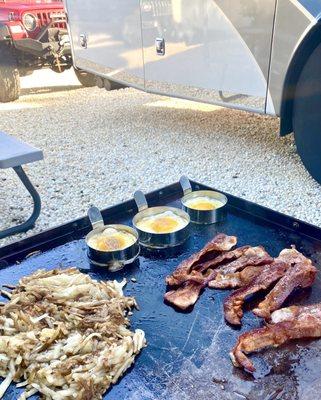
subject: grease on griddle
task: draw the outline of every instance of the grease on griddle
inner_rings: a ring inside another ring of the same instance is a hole
[[[215,384],[219,385],[222,390],[225,390],[225,387],[228,382],[225,378],[219,378],[213,377],[212,380]]]

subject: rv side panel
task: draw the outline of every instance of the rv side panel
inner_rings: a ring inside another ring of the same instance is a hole
[[[142,18],[145,70],[145,82],[146,90],[166,94],[261,112],[265,112],[272,35],[276,0],[243,0],[239,1],[231,0],[142,0]],[[165,54],[157,54],[155,47],[155,39],[165,40]]]
[[[115,1],[103,0],[79,1],[81,0],[69,0],[64,3],[66,3],[74,55],[74,63],[76,67],[102,76],[109,77],[113,80],[126,82],[134,86],[144,88],[144,74],[142,48],[140,4],[140,0],[119,0]]]

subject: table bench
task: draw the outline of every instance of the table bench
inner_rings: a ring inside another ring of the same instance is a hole
[[[42,151],[3,132],[0,132],[0,169],[13,168],[24,186],[30,194],[33,200],[33,211],[30,217],[22,224],[8,228],[4,230],[0,231],[0,239],[22,232],[26,232],[34,227],[36,221],[40,215],[41,205],[41,200],[37,191],[29,179],[22,167],[22,165],[38,161],[43,159],[43,153]]]

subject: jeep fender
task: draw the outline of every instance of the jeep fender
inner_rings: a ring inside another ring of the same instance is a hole
[[[280,135],[283,136],[293,132],[293,104],[296,90],[296,86],[302,70],[306,62],[320,43],[321,43],[321,20],[319,16],[318,21],[308,30],[300,44],[295,50],[288,67],[283,87],[280,115]]]

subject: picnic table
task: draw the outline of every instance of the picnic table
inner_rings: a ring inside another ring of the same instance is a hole
[[[40,196],[23,169],[22,165],[35,162],[43,159],[43,152],[40,150],[18,139],[3,132],[0,132],[0,169],[13,168],[22,183],[30,194],[33,200],[33,210],[31,216],[24,222],[18,225],[0,231],[0,239],[19,233],[28,231],[28,230],[33,228],[40,214],[41,206],[41,201]]]

